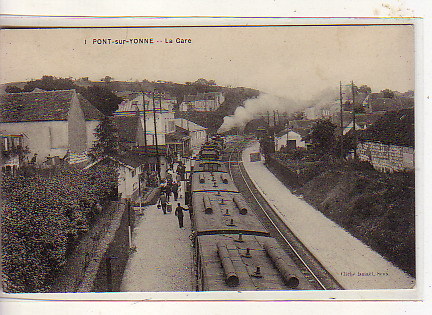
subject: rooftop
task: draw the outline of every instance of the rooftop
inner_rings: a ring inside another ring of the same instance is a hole
[[[73,97],[76,95],[83,111],[86,120],[100,120],[104,115],[88,101],[74,90],[56,90],[54,91],[39,91],[16,93],[8,93],[0,95],[0,122],[8,123],[11,122],[48,121],[60,121],[67,120],[68,114]]]

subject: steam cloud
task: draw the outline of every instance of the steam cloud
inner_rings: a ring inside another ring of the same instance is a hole
[[[234,128],[243,128],[250,121],[257,117],[258,114],[262,114],[268,112],[279,111],[279,113],[285,113],[290,114],[304,109],[310,106],[318,107],[319,109],[334,103],[339,97],[339,88],[328,88],[323,90],[312,99],[314,100],[304,101],[295,101],[291,99],[280,97],[265,93],[261,93],[257,98],[246,100],[243,106],[238,106],[233,115],[225,117],[223,123],[218,131],[220,133],[228,131]]]

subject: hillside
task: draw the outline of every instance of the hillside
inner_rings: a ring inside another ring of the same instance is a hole
[[[180,118],[184,118],[194,122],[207,128],[209,133],[215,133],[219,128],[222,124],[225,116],[232,115],[237,107],[242,105],[247,99],[259,96],[259,91],[253,89],[238,87],[240,88],[223,88],[222,90],[225,96],[225,101],[216,111],[212,112],[176,112],[176,117]]]

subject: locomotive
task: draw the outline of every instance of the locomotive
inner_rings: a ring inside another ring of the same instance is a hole
[[[201,291],[241,291],[314,289],[292,260],[282,249],[278,243],[269,233],[235,185],[228,171],[227,164],[220,160],[221,151],[214,149],[213,156],[203,154],[210,148],[206,147],[195,164],[190,179],[189,191],[193,213],[194,240],[196,272],[196,290]],[[221,146],[220,140],[215,144]]]

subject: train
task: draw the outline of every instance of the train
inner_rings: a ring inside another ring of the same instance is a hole
[[[254,291],[277,290],[305,290],[314,288],[261,222],[251,207],[236,187],[230,175],[227,162],[222,161],[221,157],[223,145],[220,137],[210,140],[203,149],[192,170],[188,187],[190,199],[190,206],[193,212],[193,230],[194,252],[196,271],[196,291]],[[210,150],[214,150],[210,157],[206,152]],[[216,147],[210,148],[211,143]]]
[[[222,136],[217,134],[217,135],[212,136],[211,139],[202,145],[199,152],[199,159],[204,160],[219,160],[222,152],[224,148],[224,139]]]

